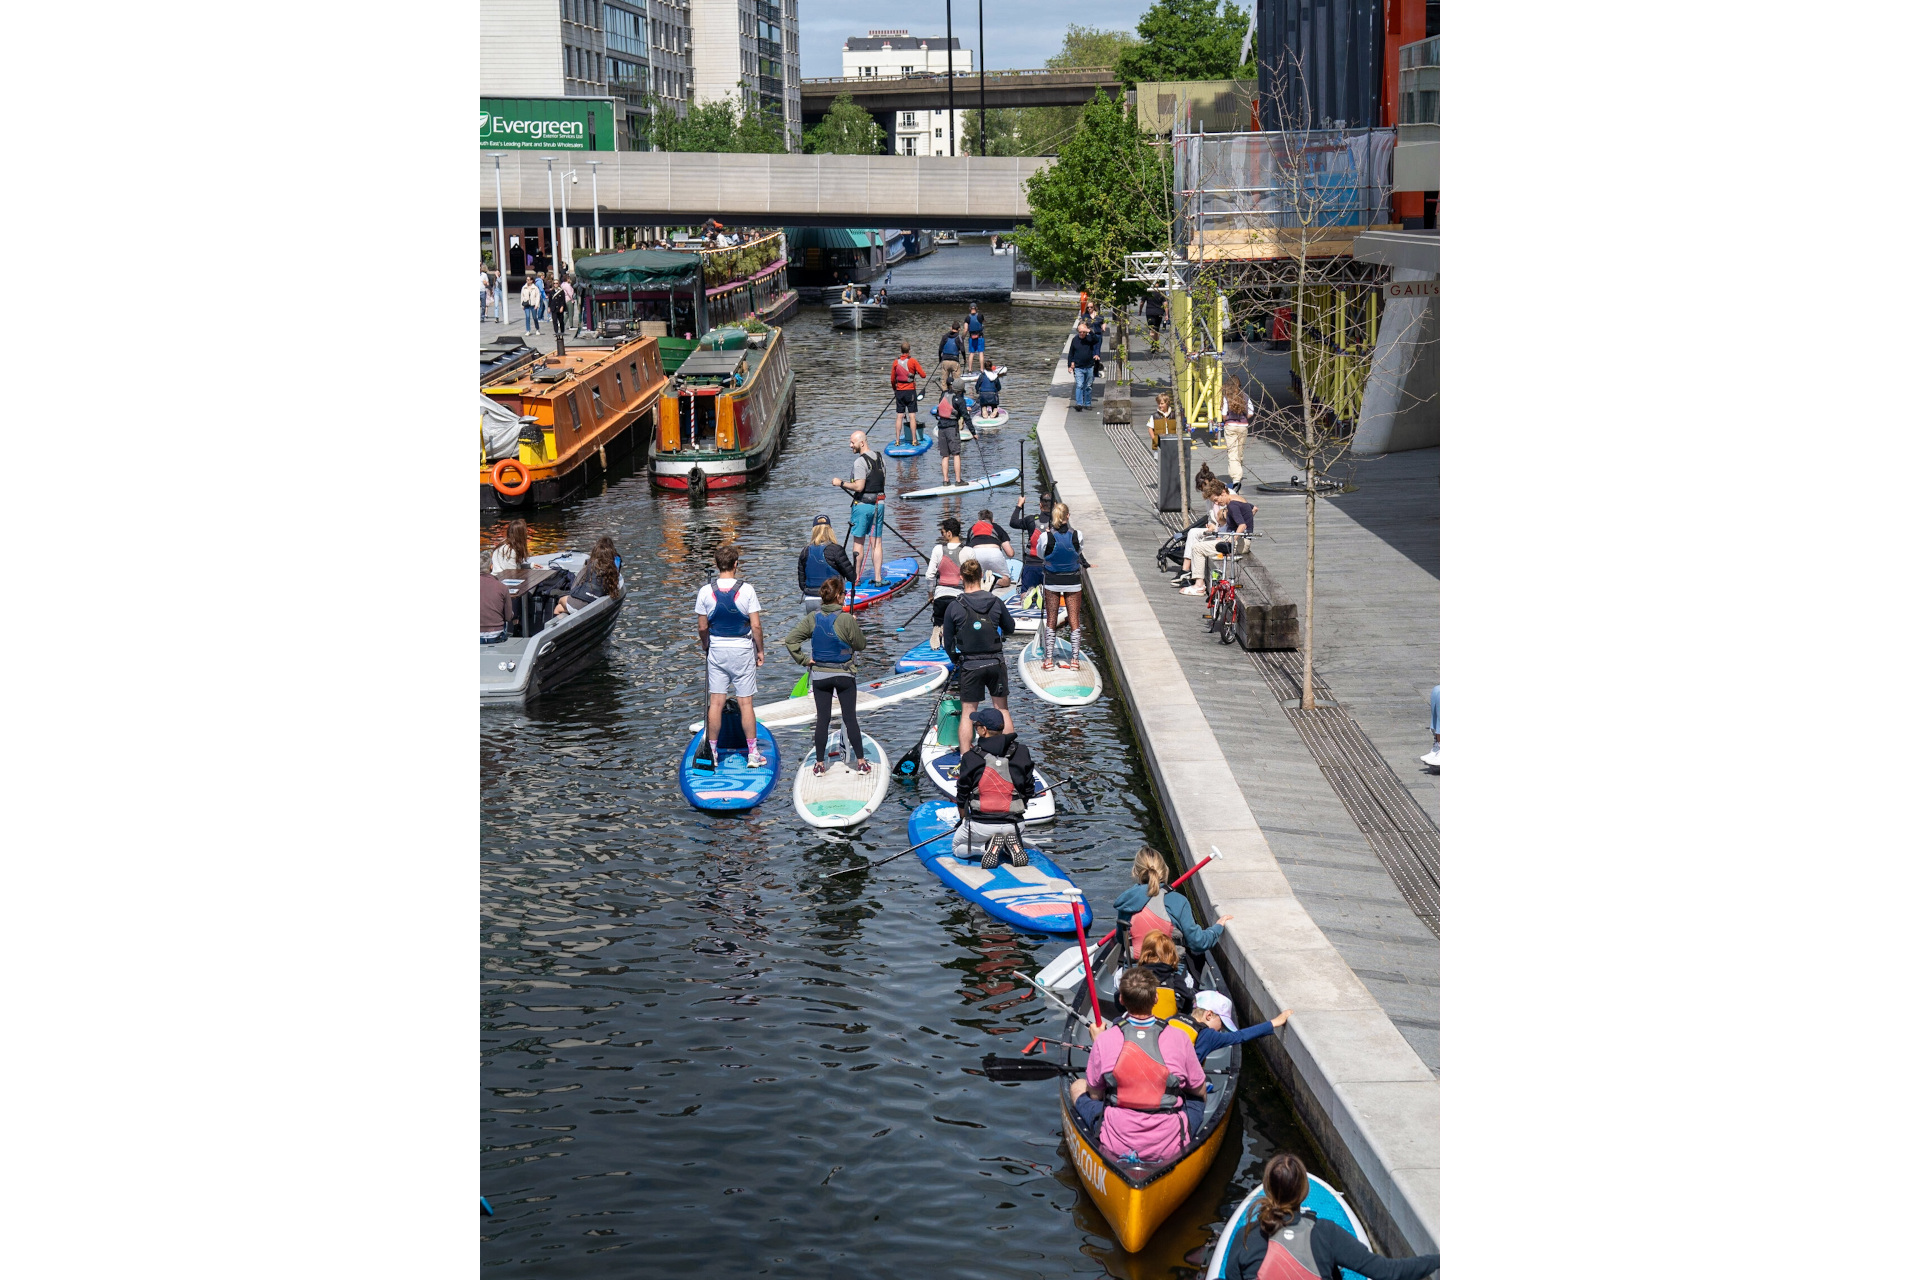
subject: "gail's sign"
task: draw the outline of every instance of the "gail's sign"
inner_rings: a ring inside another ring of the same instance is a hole
[[[1385,297],[1389,299],[1431,297],[1438,297],[1440,293],[1440,282],[1435,279],[1424,281],[1392,281],[1385,285]]]

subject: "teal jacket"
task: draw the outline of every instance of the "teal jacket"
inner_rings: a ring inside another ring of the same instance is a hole
[[[1191,951],[1206,951],[1216,944],[1224,929],[1223,923],[1203,928],[1195,921],[1190,903],[1179,891],[1168,891],[1165,898],[1169,918],[1182,935],[1187,949]],[[1133,915],[1145,907],[1150,899],[1148,885],[1136,884],[1120,894],[1115,901],[1121,935],[1125,935]]]

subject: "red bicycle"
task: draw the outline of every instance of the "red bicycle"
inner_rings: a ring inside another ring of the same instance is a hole
[[[1259,535],[1249,534],[1235,534],[1220,539],[1215,545],[1223,564],[1220,576],[1209,586],[1205,599],[1209,630],[1217,632],[1220,643],[1227,644],[1236,641],[1245,612],[1238,599],[1237,566],[1246,554],[1246,540]]]

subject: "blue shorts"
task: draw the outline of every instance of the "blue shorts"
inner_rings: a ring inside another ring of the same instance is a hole
[[[850,521],[852,537],[860,538],[879,535],[881,525],[880,507],[878,503],[857,502],[852,505]]]
[[[984,353],[984,335],[972,335],[967,338],[967,349],[969,353]]]

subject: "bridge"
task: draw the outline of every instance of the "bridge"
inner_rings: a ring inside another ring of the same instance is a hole
[[[948,105],[948,79],[944,71],[927,71],[907,75],[803,79],[801,83],[801,110],[804,123],[818,123],[838,95],[850,94],[858,105],[890,124],[891,112],[946,109]],[[1097,90],[1112,95],[1125,92],[1109,68],[1082,68],[1078,69],[986,71],[984,75],[987,108],[1000,108],[1079,105],[1088,102]],[[958,110],[977,109],[980,105],[982,75],[956,70],[953,77],[953,99]]]
[[[594,223],[592,161],[597,159],[600,226],[691,225],[712,217],[724,223],[757,226],[896,227],[999,230],[1030,221],[1025,180],[1051,163],[1051,158],[622,152],[557,152],[553,154],[553,207],[558,210],[562,172],[577,171],[579,181],[566,185],[567,226],[591,228]],[[547,225],[549,205],[547,154],[535,151],[511,151],[499,156],[499,190],[508,226]],[[481,153],[478,180],[481,227],[495,226],[495,158]]]

